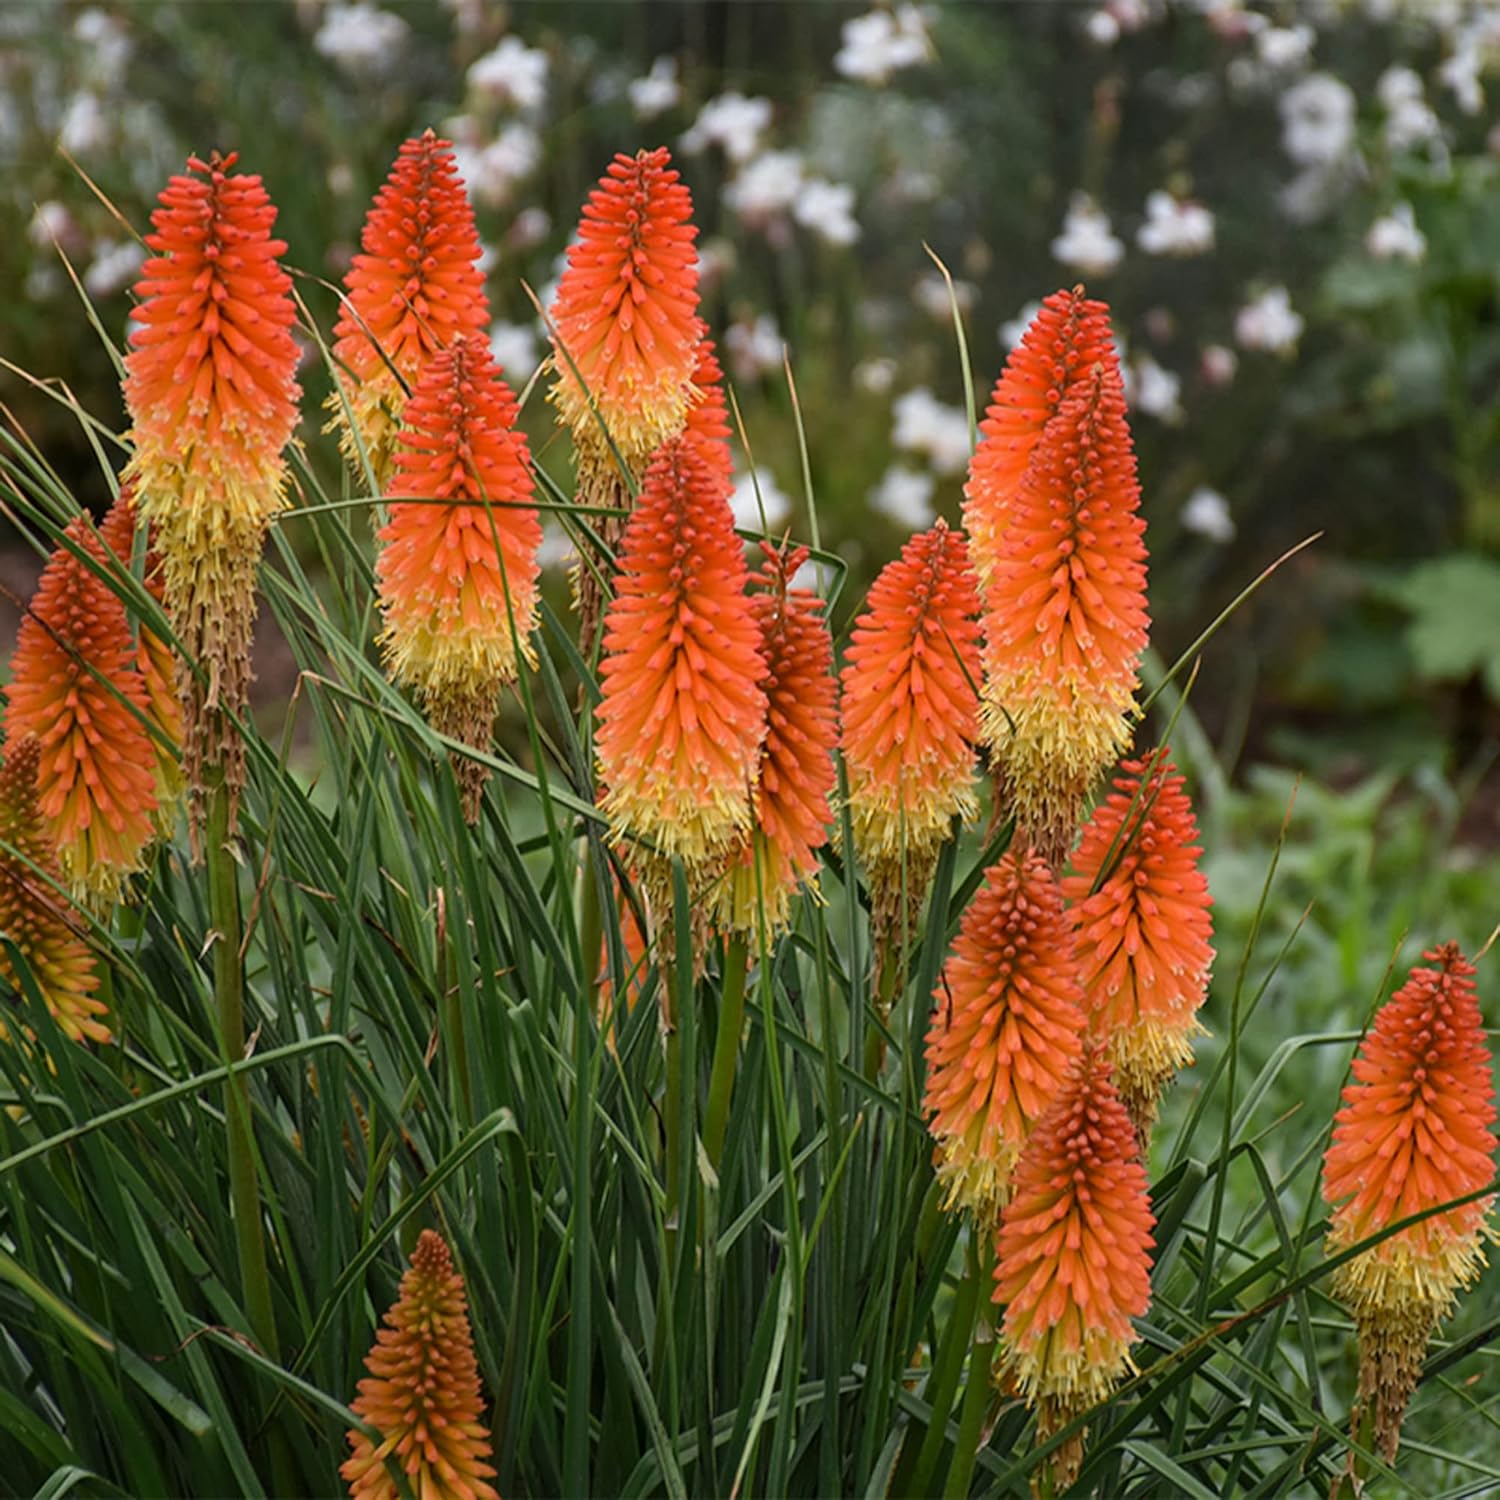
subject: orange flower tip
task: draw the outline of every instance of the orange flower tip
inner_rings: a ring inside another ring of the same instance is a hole
[[[652,462],[619,549],[616,595],[605,617],[596,745],[603,806],[618,839],[637,837],[665,856],[679,855],[691,864],[716,859],[752,824],[752,804],[767,727],[761,630],[747,592],[744,549],[734,530],[726,481],[691,441],[665,443]]]
[[[455,1271],[447,1245],[434,1230],[422,1231],[397,1295],[365,1363],[370,1377],[362,1381],[351,1410],[381,1436],[378,1445],[358,1428],[347,1433],[353,1454],[339,1469],[354,1500],[395,1500],[398,1491],[391,1469],[403,1473],[412,1493],[440,1500],[500,1500],[492,1484],[491,1441],[482,1419],[482,1394],[461,1276]]]
[[[1099,803],[1083,832],[1070,874],[1060,882],[1078,937],[1079,965],[1094,1030],[1104,1036],[1117,1087],[1138,1124],[1149,1129],[1157,1098],[1173,1074],[1192,1061],[1192,1039],[1207,1034],[1196,1018],[1206,996],[1213,955],[1210,894],[1199,864],[1198,831],[1183,776],[1174,769],[1165,746],[1157,755],[1121,764],[1109,795]]]
[[[964,489],[963,520],[971,539],[974,564],[982,586],[986,588],[997,564],[1008,548],[1007,525],[1009,509],[1043,432],[1069,394],[1097,363],[1118,367],[1118,357],[1111,335],[1107,303],[1086,299],[1081,285],[1047,297],[1011,354],[990,398]]]
[[[40,814],[75,897],[109,903],[128,875],[140,868],[154,833],[157,806],[156,753],[146,726],[150,704],[124,604],[107,583],[88,564],[105,565],[106,549],[85,518],[72,520],[44,570],[18,634],[4,725],[12,743],[34,735],[39,752],[36,786]]]
[[[706,330],[700,321],[700,338],[692,381],[691,398],[685,421],[685,434],[701,444],[706,457],[728,477],[732,474],[733,461],[729,446],[731,431],[723,387],[723,373],[717,357],[715,345],[706,335]]]
[[[926,1047],[927,1079],[924,1106],[936,1144],[935,1160],[949,1208],[969,1208],[983,1224],[992,1222],[1009,1197],[1013,1173],[1030,1132],[1064,1082],[1081,1048],[1085,1029],[1084,996],[1078,981],[1073,933],[1058,886],[1047,864],[1033,853],[1009,853],[985,873],[984,883],[963,916],[958,936],[935,993]]]
[[[584,462],[612,469],[614,460],[600,420],[625,461],[635,467],[665,441],[681,432],[695,396],[694,379],[699,366],[698,269],[691,199],[665,148],[616,157],[586,203],[550,315],[554,329],[554,384],[550,395]]]
[[[330,430],[338,429],[348,462],[358,467],[361,447],[381,485],[388,481],[406,396],[435,352],[487,328],[490,314],[480,264],[482,250],[471,205],[450,143],[429,130],[403,143],[386,180],[368,209],[360,246],[344,279],[345,296],[335,328],[334,359],[341,365],[340,388],[329,397]]]
[[[1351,1247],[1395,1222],[1479,1190],[1492,1181],[1496,1112],[1491,1060],[1482,1026],[1472,966],[1455,943],[1446,943],[1424,954],[1431,967],[1419,966],[1379,1010],[1355,1060],[1323,1166],[1323,1194],[1334,1207],[1328,1242],[1330,1252]],[[1437,1212],[1385,1239],[1334,1270],[1331,1290],[1362,1319],[1390,1325],[1416,1317],[1431,1325],[1449,1314],[1459,1290],[1474,1280],[1484,1262],[1480,1244],[1494,1199],[1487,1197]]]
[[[1032,1403],[1049,1405],[1053,1415],[1076,1416],[1107,1398],[1119,1380],[1131,1371],[1132,1321],[1149,1309],[1154,1220],[1133,1124],[1113,1085],[1106,1056],[1095,1046],[1088,1046],[1075,1061],[1065,1083],[1036,1126],[1016,1166],[1012,1197],[1004,1210],[996,1242],[995,1302],[1005,1304],[1001,1369]]]
[[[534,507],[531,459],[525,437],[516,424],[518,407],[482,335],[472,334],[430,358],[408,403],[396,468],[388,521],[380,532],[376,577],[385,628],[380,641],[393,679],[417,692],[430,713],[446,698],[464,701],[463,723],[481,718],[484,746],[501,688],[517,676],[521,659],[534,660],[530,639],[537,615],[541,526]]]

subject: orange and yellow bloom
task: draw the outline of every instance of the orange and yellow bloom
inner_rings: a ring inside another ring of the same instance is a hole
[[[387,522],[378,535],[382,546],[375,570],[384,619],[383,651],[394,681],[415,691],[434,729],[485,750],[504,687],[516,678],[521,660],[533,657],[529,641],[536,619],[541,527],[532,500],[531,460],[514,396],[500,376],[484,337],[472,335],[431,357],[407,406]],[[470,821],[477,817],[487,771],[471,759],[456,763]]]
[[[1491,1059],[1483,1033],[1472,967],[1454,942],[1426,952],[1429,967],[1419,966],[1377,1014],[1353,1064],[1353,1082],[1345,1089],[1323,1168],[1323,1194],[1334,1207],[1327,1244],[1330,1253],[1346,1249],[1397,1222],[1483,1188],[1492,1180],[1496,1114]],[[1474,1280],[1484,1262],[1481,1243],[1493,1199],[1483,1198],[1436,1213],[1391,1235],[1334,1269],[1329,1289],[1354,1313],[1360,1340],[1359,1406],[1372,1414],[1375,1446],[1389,1462],[1396,1453],[1400,1427],[1432,1331],[1452,1310],[1459,1290]]]
[[[486,328],[490,314],[479,264],[481,248],[471,206],[449,143],[430,130],[404,142],[366,217],[358,253],[344,279],[347,296],[336,324],[333,354],[340,366],[340,386],[328,400],[347,460],[358,468],[361,445],[382,492],[391,478],[400,423],[408,396],[434,353]]]
[[[935,1161],[948,1206],[968,1208],[988,1227],[1010,1196],[1013,1173],[1031,1131],[1056,1095],[1082,1047],[1085,1017],[1071,926],[1055,879],[1045,861],[1028,852],[1006,855],[985,873],[985,882],[965,912],[956,942],[936,989],[927,1042],[927,1081],[924,1105],[936,1143]]]
[[[500,1500],[489,1479],[493,1477],[490,1435],[482,1419],[483,1401],[462,1279],[441,1236],[429,1228],[421,1233],[395,1302],[366,1360],[369,1377],[361,1381],[352,1411],[381,1435],[378,1445],[357,1428],[347,1434],[354,1453],[340,1468],[353,1500],[394,1500],[399,1491],[386,1465],[388,1460],[405,1475],[411,1494],[421,1500]]]

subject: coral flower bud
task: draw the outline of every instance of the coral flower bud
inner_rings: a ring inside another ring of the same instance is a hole
[[[1008,359],[979,430],[980,440],[972,459],[965,487],[963,519],[981,589],[987,588],[997,562],[1008,549],[1009,508],[1044,429],[1066,397],[1097,363],[1117,364],[1106,303],[1085,298],[1082,286],[1054,293],[1045,300]]]
[[[1061,882],[1078,933],[1080,970],[1096,1033],[1102,1034],[1119,1091],[1136,1124],[1144,1151],[1162,1090],[1178,1070],[1192,1061],[1192,1038],[1206,1033],[1195,1017],[1205,999],[1212,960],[1210,898],[1207,883],[1198,866],[1197,828],[1183,777],[1168,760],[1165,746],[1155,758],[1124,762],[1110,792],[1085,827],[1070,875]]]
[[[831,818],[829,799],[837,777],[833,757],[838,731],[832,644],[823,615],[823,601],[807,590],[791,587],[791,578],[808,557],[807,548],[784,550],[762,543],[766,561],[756,578],[760,588],[750,598],[759,627],[767,674],[760,685],[767,698],[767,728],[756,789],[754,826],[729,854],[726,873],[716,890],[717,920],[725,929],[769,936],[787,925],[791,902],[800,883],[814,877]]]
[[[341,365],[339,390],[327,402],[347,459],[358,470],[361,445],[382,493],[390,481],[400,423],[408,395],[435,352],[488,326],[489,310],[479,265],[481,247],[470,203],[450,145],[430,129],[402,144],[388,176],[369,209],[362,232],[361,247],[344,279],[347,295],[335,327],[334,358]]]
[[[1016,818],[1017,836],[1057,865],[1067,853],[1093,782],[1125,746],[1140,654],[1146,643],[1145,553],[1135,462],[1118,368],[1110,362],[1096,364],[1074,386],[1044,430],[1006,516],[1003,555],[995,557],[985,598],[985,736],[995,755],[1000,782]]]
[[[520,658],[533,659],[529,638],[536,620],[541,529],[534,507],[530,452],[516,421],[519,409],[482,336],[472,335],[430,359],[407,406],[396,468],[389,518],[381,532],[376,574],[385,627],[381,646],[394,680],[416,692],[434,729],[485,750],[504,687],[518,675]],[[470,822],[477,818],[487,770],[470,759],[455,762]]]
[[[746,593],[744,550],[734,530],[726,484],[694,443],[680,440],[665,444],[653,461],[621,546],[617,596],[606,615],[596,744],[605,810],[617,835],[647,840],[661,854],[699,865],[724,853],[734,838],[751,827],[753,790],[766,729],[765,667],[757,619]]]
[[[1475,992],[1474,970],[1455,943],[1445,943],[1423,955],[1433,967],[1415,967],[1406,982],[1378,1012],[1356,1058],[1323,1165],[1323,1194],[1334,1207],[1327,1243],[1329,1253],[1346,1249],[1397,1222],[1483,1188],[1492,1180],[1496,1113],[1491,1061]],[[1485,1260],[1480,1247],[1493,1199],[1488,1197],[1436,1213],[1393,1234],[1336,1268],[1330,1289],[1355,1315],[1360,1347],[1358,1430],[1362,1412],[1372,1416],[1375,1448],[1389,1462],[1395,1457],[1402,1420],[1432,1331],[1452,1310],[1459,1290],[1474,1280]]]
[[[926,1050],[928,1071],[924,1107],[937,1143],[935,1158],[948,1205],[971,1209],[983,1223],[991,1223],[1009,1197],[1013,1171],[1030,1132],[1055,1095],[1082,1047],[1085,1017],[1072,931],[1055,878],[1044,861],[1031,852],[1007,854],[985,873],[985,882],[964,914],[957,939],[935,992]]]
[[[1038,1437],[1047,1438],[1106,1397],[1131,1366],[1132,1319],[1144,1316],[1149,1306],[1153,1218],[1146,1175],[1129,1115],[1114,1089],[1104,1053],[1092,1045],[1076,1060],[1065,1084],[1035,1128],[1016,1167],[1011,1199],[1004,1212],[996,1243],[995,1302],[1006,1304],[1000,1377],[1011,1381],[1038,1412]],[[1080,1435],[1052,1455],[1054,1493],[1061,1494],[1077,1476],[1084,1441]]]
[[[233,156],[195,159],[163,189],[146,244],[155,252],[136,287],[138,326],[126,364],[125,394],[136,452],[126,472],[161,555],[165,606],[188,660],[177,672],[184,723],[184,758],[190,784],[201,792],[205,765],[220,764],[233,796],[243,781],[243,748],[232,721],[246,712],[257,565],[271,520],[281,506],[286,474],[283,452],[297,422],[296,345],[290,331],[295,318],[289,278],[278,262],[286,246],[270,236],[276,213],[258,176],[233,173]]]
[[[66,543],[52,553],[18,633],[5,723],[9,744],[33,735],[40,750],[37,788],[40,814],[74,895],[110,902],[125,878],[140,868],[154,832],[156,757],[146,725],[149,704],[124,604],[78,553],[104,566],[105,548],[82,516],[65,528]]]
[[[979,666],[978,597],[963,535],[939,520],[933,528],[908,540],[900,556],[882,570],[855,625],[842,676],[842,736],[853,838],[870,882],[875,949],[882,959],[898,936],[904,885],[908,921],[921,904],[934,863],[955,815],[968,819],[978,814],[973,788]]]
[[[74,1041],[110,1041],[110,1033],[103,1020],[108,1008],[95,996],[99,981],[91,955],[76,927],[76,916],[53,886],[62,876],[55,849],[39,811],[36,788],[42,750],[34,735],[9,742],[4,766],[0,768],[0,928],[22,955],[48,1008],[62,1031]],[[0,947],[0,977],[14,992],[23,988],[7,951]],[[4,1019],[0,1019],[0,1040],[10,1035]]]
[[[365,1362],[370,1375],[361,1381],[352,1411],[381,1435],[378,1445],[357,1428],[347,1433],[353,1454],[340,1468],[353,1500],[394,1500],[399,1491],[387,1463],[404,1474],[411,1494],[436,1500],[499,1500],[492,1479],[490,1435],[482,1419],[483,1403],[462,1277],[455,1271],[448,1245],[430,1228],[421,1233],[394,1303]]]

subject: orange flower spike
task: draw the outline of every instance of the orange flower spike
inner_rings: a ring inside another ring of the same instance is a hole
[[[1423,955],[1433,967],[1415,967],[1404,985],[1380,1008],[1355,1060],[1323,1166],[1323,1195],[1334,1207],[1327,1247],[1330,1254],[1348,1248],[1397,1221],[1482,1188],[1493,1179],[1496,1110],[1491,1060],[1483,1032],[1472,967],[1455,943],[1444,944]],[[1431,1333],[1452,1311],[1459,1290],[1473,1281],[1485,1260],[1480,1247],[1493,1199],[1484,1197],[1413,1224],[1334,1269],[1329,1288],[1355,1315],[1360,1343],[1359,1405],[1373,1411],[1375,1446],[1388,1462],[1395,1458],[1401,1424]]]
[[[1060,882],[1079,937],[1080,969],[1095,1031],[1104,1038],[1116,1083],[1146,1147],[1161,1091],[1180,1068],[1192,1062],[1192,1039],[1207,1033],[1195,1017],[1205,999],[1213,956],[1210,894],[1199,864],[1198,831],[1183,777],[1169,761],[1165,747],[1155,758],[1123,762],[1109,796],[1096,807],[1073,858],[1073,872]],[[1095,892],[1089,892],[1108,864],[1110,872]]]
[[[615,463],[598,422],[601,417],[626,464],[636,468],[664,441],[682,430],[691,401],[699,356],[698,271],[691,197],[664,148],[616,157],[586,203],[550,315],[555,329],[554,382],[551,395],[585,465],[610,471]]]
[[[654,843],[660,853],[698,865],[717,857],[752,823],[752,794],[766,730],[766,697],[759,685],[765,675],[757,618],[746,593],[744,549],[734,530],[727,485],[695,443],[678,440],[664,445],[651,464],[621,546],[616,597],[606,616],[596,747],[601,781],[607,788],[601,803],[619,839],[630,834]]]
[[[986,595],[984,732],[1017,820],[1017,836],[1059,865],[1072,841],[1088,791],[1128,741],[1126,714],[1133,702],[1139,658],[1147,640],[1146,569],[1135,462],[1118,370],[1112,362],[1096,364],[1066,397],[1043,433],[1006,517],[1005,553],[994,562]]]
[[[762,543],[766,561],[756,578],[759,588],[750,598],[760,629],[767,674],[761,685],[768,699],[767,734],[761,754],[753,828],[730,854],[725,878],[717,888],[718,922],[725,928],[752,934],[764,931],[768,937],[787,925],[791,902],[800,883],[813,880],[818,866],[817,852],[827,841],[831,815],[829,800],[837,780],[833,753],[839,740],[832,644],[823,614],[824,602],[807,590],[791,587],[791,578],[809,557],[806,547],[784,550]]]
[[[435,729],[486,750],[504,686],[517,678],[521,658],[533,660],[529,639],[537,616],[541,527],[532,500],[531,459],[524,435],[516,425],[518,406],[482,336],[473,334],[430,359],[407,406],[393,485],[394,500],[379,536],[382,547],[375,570],[384,620],[383,651],[394,681],[415,691]],[[466,758],[456,765],[470,822],[477,818],[486,770]]]
[[[344,280],[347,295],[335,327],[334,357],[341,365],[340,386],[327,401],[347,459],[357,469],[361,443],[382,491],[388,486],[395,460],[398,431],[407,397],[433,353],[488,326],[489,307],[478,263],[482,253],[473,212],[449,142],[428,131],[403,143],[388,176],[367,212],[360,245]]]
[[[1009,508],[1046,425],[1056,414],[1064,400],[1097,363],[1119,364],[1110,333],[1108,307],[1104,302],[1086,299],[1081,285],[1048,296],[1010,356],[979,428],[980,440],[970,465],[964,493],[963,522],[971,541],[972,558],[982,589],[987,587],[996,563],[1006,553]]]
[[[8,743],[34,734],[40,750],[38,781],[39,810],[75,897],[111,902],[127,876],[139,868],[153,834],[156,809],[155,754],[144,720],[149,703],[124,605],[108,585],[65,545],[59,545],[46,565],[17,637],[5,724]],[[66,527],[65,538],[102,565],[106,552],[85,519],[79,516]]]
[[[994,1302],[1005,1304],[1002,1356],[996,1376],[1012,1382],[1038,1411],[1038,1437],[1043,1440],[1104,1399],[1132,1366],[1128,1350],[1135,1339],[1130,1319],[1143,1317],[1149,1308],[1154,1221],[1132,1121],[1113,1085],[1104,1052],[1091,1044],[1075,1062],[1063,1087],[1036,1126],[1015,1170],[1013,1196],[1005,1209],[997,1237]],[[1060,1494],[1077,1476],[1083,1445],[1082,1435],[1058,1449],[1052,1459],[1054,1491]]]
[[[296,317],[288,277],[278,261],[287,246],[270,236],[276,213],[258,176],[233,173],[233,156],[195,159],[163,189],[146,244],[155,252],[136,287],[138,324],[123,384],[135,450],[127,474],[161,555],[165,605],[187,656],[203,665],[206,681],[184,666],[177,674],[184,721],[184,757],[190,783],[201,790],[204,764],[220,763],[232,791],[243,782],[243,750],[231,721],[246,711],[257,565],[270,522],[281,506],[286,473],[283,451],[298,421],[297,347],[290,331]]]
[[[395,1500],[399,1490],[387,1467],[387,1460],[405,1475],[411,1493],[426,1500],[500,1500],[489,1479],[493,1477],[490,1434],[482,1419],[483,1400],[462,1279],[441,1236],[429,1228],[420,1235],[394,1304],[365,1362],[370,1376],[362,1380],[351,1410],[381,1435],[378,1445],[356,1428],[347,1434],[354,1453],[340,1468],[353,1500]]]
[[[731,432],[723,385],[723,373],[716,354],[716,346],[705,334],[699,341],[693,384],[696,399],[688,409],[684,430],[689,437],[699,442],[705,455],[728,479],[732,474],[732,459],[728,444]]]
[[[842,675],[842,746],[846,765],[853,836],[870,881],[878,950],[895,929],[904,873],[910,906],[919,906],[931,869],[955,813],[966,820],[978,815],[973,786],[980,669],[978,597],[964,536],[939,520],[931,530],[912,537],[876,579],[853,633]]]
[[[0,774],[0,927],[25,959],[48,1008],[64,1033],[74,1041],[110,1041],[106,1007],[96,996],[99,980],[92,957],[75,924],[75,916],[53,886],[62,876],[55,849],[38,806],[37,784],[42,749],[36,737],[11,738]],[[7,953],[0,948],[0,977],[13,992],[22,988]],[[0,1040],[10,1036],[5,1021],[0,1018]]]
[[[936,1162],[948,1206],[968,1208],[989,1225],[1009,1198],[1013,1173],[1030,1131],[1056,1094],[1081,1048],[1085,1027],[1084,996],[1078,980],[1073,933],[1057,884],[1046,862],[1031,852],[1006,855],[986,872],[984,884],[964,914],[957,940],[935,993],[926,1049],[927,1079],[924,1107],[937,1143]]]

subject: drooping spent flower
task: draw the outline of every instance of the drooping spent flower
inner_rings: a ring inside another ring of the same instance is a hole
[[[1378,1013],[1356,1057],[1323,1166],[1323,1195],[1334,1208],[1326,1247],[1330,1253],[1346,1250],[1391,1225],[1485,1187],[1492,1180],[1496,1113],[1491,1058],[1483,1033],[1472,965],[1451,941],[1424,954],[1431,967],[1418,966]],[[1402,1421],[1431,1333],[1452,1310],[1459,1290],[1473,1281],[1484,1262],[1480,1244],[1494,1199],[1486,1197],[1432,1215],[1380,1241],[1333,1270],[1329,1290],[1354,1313],[1359,1336],[1360,1366],[1356,1432],[1363,1414],[1371,1419],[1374,1447],[1389,1463],[1395,1456]]]
[[[1010,507],[1043,432],[1065,399],[1098,363],[1117,364],[1106,303],[1085,298],[1082,286],[1056,292],[1044,300],[1009,356],[979,428],[979,442],[971,460],[964,491],[963,520],[981,590],[987,588],[997,562],[1007,551]]]
[[[997,1236],[994,1302],[1005,1305],[999,1378],[1012,1381],[1038,1413],[1038,1438],[1047,1438],[1104,1399],[1131,1368],[1132,1321],[1148,1311],[1154,1222],[1147,1181],[1131,1120],[1112,1083],[1107,1057],[1091,1043],[1074,1063],[1067,1080],[1035,1128],[1015,1169],[1012,1198],[1005,1209]],[[1077,1476],[1084,1442],[1081,1434],[1054,1451],[1051,1462],[1054,1493],[1061,1494]]]
[[[1005,518],[1005,551],[994,559],[985,598],[984,731],[1021,840],[1035,847],[1056,866],[1062,862],[1077,828],[1085,799],[1100,773],[1117,757],[1128,739],[1126,718],[1138,680],[1138,660],[1147,640],[1146,569],[1135,462],[1118,368],[1112,363],[1097,363],[1073,388],[1045,428]]]
[[[500,1500],[489,1479],[493,1477],[490,1434],[482,1419],[483,1400],[462,1279],[441,1236],[429,1228],[420,1235],[394,1303],[365,1362],[370,1375],[362,1380],[351,1410],[381,1436],[378,1444],[357,1428],[347,1434],[353,1453],[340,1468],[353,1500],[394,1500],[399,1491],[386,1463],[403,1473],[412,1495],[435,1500]]]
[[[1013,1173],[1029,1135],[1057,1093],[1081,1049],[1086,1027],[1073,934],[1058,885],[1045,861],[1028,851],[1007,854],[986,872],[984,883],[962,917],[959,934],[936,989],[926,1045],[927,1079],[924,1106],[936,1142],[935,1161],[949,1207],[969,1208],[988,1227],[1010,1196]]]
[[[481,335],[470,335],[430,358],[406,407],[387,523],[378,534],[382,547],[375,567],[383,620],[382,651],[395,682],[414,690],[435,730],[480,749],[487,749],[504,686],[516,678],[521,658],[532,659],[529,636],[535,626],[541,527],[534,507],[530,452],[517,422],[518,406]],[[487,770],[465,757],[454,762],[470,822],[477,818]]]
[[[733,528],[726,484],[693,442],[678,440],[665,444],[652,462],[621,544],[617,596],[606,615],[596,742],[603,801],[617,838],[632,836],[698,867],[719,858],[752,822],[752,799],[766,727],[765,666],[756,616],[746,595],[744,549]]]
[[[1192,1038],[1206,1034],[1196,1015],[1206,997],[1212,957],[1211,899],[1200,867],[1197,827],[1184,778],[1171,763],[1165,746],[1157,755],[1121,764],[1109,796],[1096,807],[1073,858],[1073,872],[1060,882],[1078,935],[1080,971],[1095,1031],[1103,1037],[1117,1087],[1136,1125],[1145,1149],[1161,1091],[1179,1069],[1192,1061]]]
[[[877,963],[892,945],[899,948],[906,923],[921,905],[935,860],[955,815],[967,820],[978,813],[973,787],[980,667],[977,593],[964,536],[940,519],[931,529],[908,540],[899,556],[882,570],[855,625],[842,676],[842,738],[853,839],[869,879]]]
[[[203,790],[205,765],[220,765],[233,798],[243,781],[243,748],[233,721],[246,710],[257,564],[270,523],[281,504],[286,475],[283,451],[297,423],[297,348],[290,331],[295,318],[289,278],[278,262],[286,244],[270,236],[276,213],[258,176],[233,172],[236,157],[214,155],[207,163],[193,156],[162,192],[147,244],[155,252],[136,287],[136,321],[124,384],[135,452],[126,473],[161,555],[165,606],[188,661],[179,666],[178,687],[183,709],[185,768],[194,791]]]
[[[105,549],[83,516],[71,521],[43,571],[18,634],[4,725],[9,745],[34,735],[40,754],[37,776],[38,809],[73,894],[109,903],[129,875],[140,868],[154,831],[156,757],[146,725],[149,704],[124,604],[83,558],[104,565]]]
[[[0,927],[24,959],[47,1006],[62,1031],[74,1041],[110,1041],[110,1033],[104,1021],[108,1009],[96,994],[99,981],[93,960],[76,924],[76,915],[55,886],[63,875],[38,807],[37,779],[42,749],[34,736],[10,740],[0,775]],[[0,979],[16,994],[24,988],[6,949],[0,947]],[[8,1025],[0,1014],[0,1041],[10,1036]]]
[[[347,460],[358,470],[361,446],[382,494],[392,476],[399,427],[408,396],[435,352],[488,327],[489,309],[479,264],[481,247],[469,199],[450,144],[429,129],[402,144],[388,176],[369,209],[362,232],[360,249],[344,279],[346,294],[335,329],[334,357],[340,366],[340,387],[327,402]]]
[[[829,800],[837,778],[833,755],[839,735],[831,638],[823,615],[823,601],[807,590],[793,587],[790,581],[809,555],[806,548],[782,549],[762,543],[766,560],[755,580],[760,587],[751,596],[767,673],[760,685],[767,698],[767,728],[756,785],[754,827],[742,834],[727,857],[725,871],[715,890],[717,920],[726,930],[772,935],[786,925],[798,885],[815,877],[818,850],[826,843],[831,816]]]

